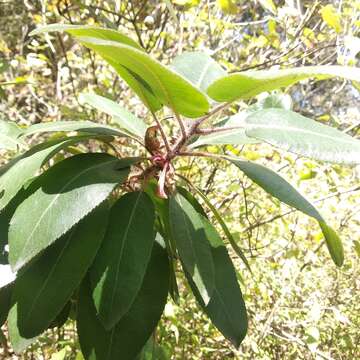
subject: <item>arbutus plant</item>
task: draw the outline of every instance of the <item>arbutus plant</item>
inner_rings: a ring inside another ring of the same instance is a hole
[[[283,178],[275,172],[261,165],[239,158],[204,152],[198,149],[205,145],[233,144],[242,145],[264,142],[299,155],[322,161],[352,165],[360,163],[360,141],[342,132],[307,118],[288,109],[288,97],[272,95],[240,112],[215,122],[219,114],[227,114],[237,101],[282,88],[311,77],[322,79],[340,77],[353,81],[360,81],[360,69],[336,66],[304,67],[280,70],[250,71],[229,74],[209,56],[200,52],[185,53],[177,57],[170,66],[165,66],[152,58],[132,39],[117,31],[97,27],[55,24],[34,30],[33,35],[53,31],[67,32],[110,64],[142,101],[154,122],[149,125],[113,101],[95,94],[82,94],[82,101],[112,116],[115,127],[88,121],[62,121],[38,124],[22,129],[12,122],[1,121],[0,146],[11,151],[24,150],[0,169],[1,259],[17,273],[15,281],[0,289],[0,326],[7,320],[9,337],[15,352],[21,352],[49,328],[63,325],[69,316],[76,319],[80,346],[85,359],[144,359],[148,348],[154,346],[152,337],[164,309],[169,293],[176,302],[179,295],[174,268],[180,263],[190,288],[200,305],[219,331],[238,348],[247,333],[247,313],[234,267],[226,248],[227,242],[250,270],[247,260],[218,211],[203,192],[175,167],[178,157],[208,157],[239,170],[273,197],[315,219],[323,232],[330,255],[337,266],[342,266],[344,258],[341,240],[316,208]],[[112,143],[118,136],[133,139],[143,150],[142,157],[119,157]],[[59,132],[68,134],[36,145],[26,150],[26,138],[33,133]],[[175,136],[170,136],[159,119],[158,113],[165,106],[173,112],[165,121],[173,121],[179,129]],[[89,140],[99,141],[108,152],[82,153],[78,145]],[[208,217],[211,212],[224,234],[224,240]]]

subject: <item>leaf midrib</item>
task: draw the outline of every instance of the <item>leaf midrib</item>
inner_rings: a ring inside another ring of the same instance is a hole
[[[28,237],[25,242],[23,249],[18,257],[19,258],[21,258],[25,250],[27,250],[27,247],[30,240],[39,226],[45,216],[49,210],[57,200],[62,192],[70,185],[75,181],[81,176],[88,172],[88,171],[96,169],[97,167],[101,167],[111,163],[114,162],[114,163],[118,161],[118,159],[115,159],[95,165],[84,170],[79,173],[62,187],[54,198],[49,204],[43,212],[39,218],[33,229]]]
[[[120,270],[120,266],[122,261],[124,248],[125,246],[125,242],[128,236],[128,233],[132,224],[133,220],[140,198],[143,194],[139,193],[134,205],[133,210],[132,208],[128,223],[123,236],[122,239],[122,244],[121,246],[117,264],[116,268],[115,279],[115,285],[113,288],[113,292],[112,292],[110,304],[109,309],[112,309],[114,303],[115,293],[117,289],[117,284]]]
[[[306,129],[302,129],[297,127],[281,126],[277,126],[258,124],[248,123],[252,127],[248,129],[247,128],[245,132],[254,130],[255,131],[259,129],[269,129],[282,130],[292,132],[299,132],[307,134],[310,134],[319,137],[327,138],[333,140],[334,140],[353,145],[354,143],[358,143],[355,140],[345,139],[343,137],[339,138],[332,136],[320,133],[321,132],[314,132]]]

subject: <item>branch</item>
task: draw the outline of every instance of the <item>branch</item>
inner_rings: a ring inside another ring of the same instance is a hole
[[[212,116],[220,112],[228,107],[232,104],[232,102],[228,102],[220,105],[209,112],[209,113],[193,122],[190,126],[188,130],[188,132],[185,138],[183,137],[178,140],[171,151],[168,155],[168,159],[170,160],[179,154],[179,152],[181,149],[192,136],[195,135],[200,125]]]

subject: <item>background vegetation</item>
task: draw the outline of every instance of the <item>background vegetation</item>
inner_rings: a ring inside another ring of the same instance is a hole
[[[330,223],[341,234],[346,254],[345,265],[338,270],[328,256],[321,233],[313,220],[280,204],[232,168],[225,173],[218,171],[219,163],[210,165],[205,159],[194,163],[184,162],[179,164],[205,192],[209,194],[248,257],[253,270],[251,275],[239,260],[237,268],[250,318],[249,333],[239,350],[233,349],[202,314],[185,284],[181,286],[182,299],[179,305],[174,304],[170,299],[156,337],[161,347],[159,358],[186,359],[360,359],[360,202],[360,167],[341,167],[298,158],[292,154],[274,151],[265,145],[251,145],[243,148],[229,146],[216,148],[220,152],[238,155],[270,166],[285,177],[316,203]],[[360,40],[360,1],[294,1],[250,0],[246,1],[182,0],[165,1],[75,0],[6,0],[0,2],[0,116],[24,125],[48,121],[86,119],[105,122],[110,119],[82,104],[79,95],[82,91],[93,91],[117,101],[144,118],[148,117],[139,101],[110,68],[92,53],[74,43],[69,36],[50,35],[30,39],[27,34],[38,25],[56,22],[85,23],[118,28],[137,39],[147,50],[165,63],[180,52],[197,49],[208,52],[222,64],[238,70],[320,64],[359,64]],[[295,109],[310,117],[337,127],[355,136],[360,136],[359,89],[347,81],[332,80],[325,82],[308,81],[287,90]],[[24,355],[23,359],[81,359],[74,335],[74,324],[70,321],[65,329],[49,331],[42,340],[43,346],[35,345]],[[0,358],[17,359],[4,340],[0,353]],[[0,153],[0,162],[5,162],[9,154]],[[36,134],[30,141],[38,142]],[[239,102],[239,108],[247,105]]]

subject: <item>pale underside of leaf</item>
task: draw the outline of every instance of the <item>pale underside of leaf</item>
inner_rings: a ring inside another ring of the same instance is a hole
[[[336,163],[350,164],[356,164],[360,163],[360,140],[355,139],[348,135],[328,126],[319,123],[291,111],[280,109],[263,109],[252,114],[245,119],[246,125],[246,134],[251,137],[267,142],[270,144],[291,152],[319,160]]]

